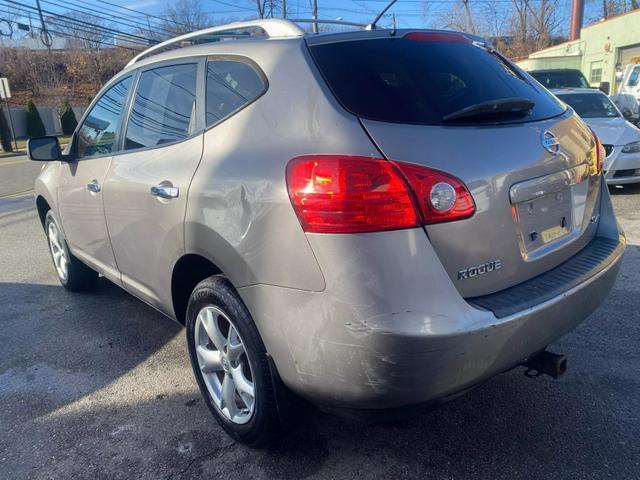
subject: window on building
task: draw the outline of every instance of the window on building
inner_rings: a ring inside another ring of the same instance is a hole
[[[190,135],[196,118],[195,113],[197,64],[181,64],[152,69],[142,72],[129,118],[125,142],[125,150],[156,146],[174,142],[184,139]]]
[[[602,61],[596,61],[598,62],[593,62],[591,63],[590,74],[590,82],[593,83],[600,83],[602,79]]]

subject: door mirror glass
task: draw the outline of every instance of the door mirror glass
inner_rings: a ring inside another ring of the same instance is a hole
[[[29,139],[27,145],[28,154],[30,159],[36,161],[51,161],[60,160],[61,156],[61,152],[58,138],[54,136],[45,136],[43,137],[38,137]]]

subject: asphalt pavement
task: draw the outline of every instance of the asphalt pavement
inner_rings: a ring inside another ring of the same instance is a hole
[[[640,479],[640,188],[627,188],[614,191],[614,204],[629,241],[620,276],[606,303],[576,330],[551,347],[569,357],[569,371],[561,380],[526,378],[520,368],[499,376],[474,391],[433,411],[408,420],[384,425],[367,425],[318,413],[305,414],[299,429],[268,450],[251,450],[229,439],[215,423],[201,399],[189,366],[183,328],[103,279],[93,294],[72,294],[59,287],[30,195],[0,197],[0,479],[129,479],[222,478],[227,479],[376,478],[495,479]],[[12,166],[0,166],[0,188],[9,193],[6,176]],[[21,180],[34,175],[33,171],[18,169],[10,174]]]
[[[31,190],[33,187],[34,180],[42,168],[42,163],[32,161],[28,159],[26,155],[13,155],[0,158],[0,197],[14,194],[25,193]]]

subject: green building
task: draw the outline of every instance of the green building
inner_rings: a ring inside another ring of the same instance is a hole
[[[600,82],[609,82],[611,89],[611,93],[615,93],[617,87],[616,80],[616,72],[621,72],[624,66],[634,61],[640,64],[640,9],[591,24],[581,29],[579,39],[562,43],[533,53],[526,59],[517,62],[519,66],[526,70],[570,68],[580,69],[594,88],[599,86]]]

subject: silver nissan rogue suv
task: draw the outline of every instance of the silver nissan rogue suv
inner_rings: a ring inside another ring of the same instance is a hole
[[[310,35],[288,20],[266,20],[233,24],[192,33],[155,46],[137,56],[105,86],[87,110],[64,153],[53,136],[30,140],[30,158],[47,162],[36,182],[37,209],[48,239],[55,268],[63,286],[74,291],[92,288],[100,274],[185,326],[195,378],[214,416],[227,432],[249,445],[263,445],[278,436],[290,399],[303,399],[324,409],[345,414],[394,414],[442,401],[522,363],[532,372],[560,374],[564,359],[544,349],[577,325],[599,306],[616,280],[625,241],[614,215],[601,170],[604,149],[578,115],[480,38],[450,31],[378,29]]]

